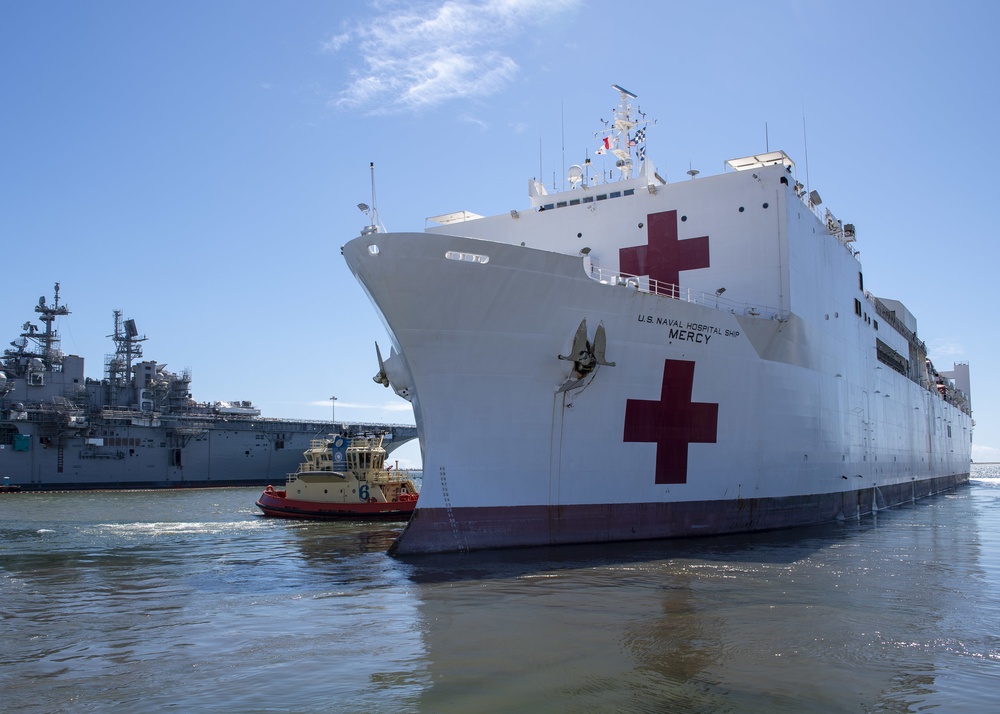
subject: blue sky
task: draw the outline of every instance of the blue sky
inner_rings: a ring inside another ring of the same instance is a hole
[[[706,174],[719,173],[728,158],[784,148],[839,219],[856,224],[867,289],[907,304],[939,370],[957,360],[971,362],[976,460],[1000,460],[1000,378],[991,370],[1000,348],[992,289],[1000,254],[995,227],[996,89],[998,5],[987,2],[634,2],[619,6],[589,0],[406,2],[227,2],[0,2],[0,242],[3,258],[0,329],[9,342],[57,280],[73,314],[60,322],[64,351],[85,356],[90,376],[101,377],[114,308],[133,318],[146,336],[145,355],[174,369],[191,368],[196,399],[252,399],[269,416],[328,418],[336,394],[338,419],[413,422],[408,405],[375,383],[374,341],[389,347],[384,331],[338,251],[367,221],[355,205],[370,201],[369,162],[375,162],[379,212],[389,230],[422,230],[425,217],[462,209],[489,214],[527,207],[527,178],[560,176],[565,166],[593,155],[593,136],[615,101],[612,82],[629,88],[657,127],[649,132],[648,152],[668,181],[682,180],[690,165]],[[404,463],[419,459],[416,448],[404,448]]]

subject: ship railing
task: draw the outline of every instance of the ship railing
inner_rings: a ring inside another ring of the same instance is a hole
[[[827,207],[819,208],[822,201],[816,191],[807,191],[805,187],[797,183],[795,187],[795,194],[820,223],[824,225],[831,236],[835,238],[855,259],[860,260],[860,251],[854,246],[855,238],[855,228],[853,224],[846,224],[835,217]]]
[[[84,417],[84,411],[70,403],[36,402],[21,403],[16,400],[3,400],[0,404],[0,410],[18,415],[12,418],[19,421],[44,422],[65,416],[70,417]],[[22,408],[15,408],[18,404]]]
[[[101,413],[103,416],[116,417],[148,416],[152,412],[144,411],[134,407],[119,407],[105,406],[101,408]]]
[[[376,472],[372,477],[372,481],[379,484],[386,483],[398,483],[405,482],[412,479],[411,471],[404,469],[394,469],[390,470],[384,470]]]
[[[713,294],[671,283],[662,282],[647,276],[638,276],[620,272],[608,271],[592,265],[589,276],[604,285],[618,286],[663,297],[701,305],[736,315],[745,315],[773,320],[787,320],[787,311],[771,307],[739,302],[722,297],[723,289]]]
[[[875,308],[877,313],[884,321],[890,325],[911,344],[912,344],[926,354],[927,351],[926,344],[917,337],[916,334],[906,327],[887,306],[876,297],[866,290],[864,295]]]

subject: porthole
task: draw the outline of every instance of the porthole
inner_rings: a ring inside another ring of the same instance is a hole
[[[769,205],[767,202],[764,202],[762,205],[763,208],[766,209],[770,206]]]
[[[740,213],[744,212],[745,208],[742,206],[738,208]]]
[[[685,215],[684,214],[681,218],[682,223],[687,221],[687,216]]]
[[[446,259],[463,262],[467,262],[485,264],[489,262],[489,257],[484,255],[454,251],[447,251],[445,255]]]

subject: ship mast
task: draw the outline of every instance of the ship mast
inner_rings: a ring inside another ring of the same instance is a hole
[[[380,219],[377,208],[375,190],[374,162],[370,162],[371,184],[371,206],[364,203],[359,203],[358,207],[365,215],[370,217],[371,223],[362,230],[362,235],[369,235],[380,232],[385,233],[385,228]]]
[[[632,159],[632,146],[640,143],[632,139],[631,132],[639,123],[632,114],[632,106],[629,99],[636,99],[637,95],[616,84],[611,87],[618,91],[620,96],[620,101],[613,111],[614,120],[610,127],[595,135],[599,137],[606,134],[605,147],[597,153],[611,152],[617,159],[615,165],[621,174],[620,179],[625,180],[632,178],[634,165]]]
[[[22,331],[17,340],[11,342],[13,349],[4,350],[4,366],[20,377],[25,377],[27,372],[56,371],[62,366],[63,354],[59,348],[60,339],[54,327],[55,318],[71,314],[68,306],[59,304],[60,283],[54,285],[54,301],[52,305],[47,305],[45,295],[41,296],[34,310],[40,314],[39,320],[44,324],[44,329],[39,333],[39,327],[29,321],[22,324]],[[35,359],[40,360],[43,366],[42,371],[30,364]],[[35,345],[34,350],[28,348],[29,342]]]
[[[35,306],[35,311],[41,314],[40,320],[45,326],[45,331],[38,341],[42,347],[42,358],[47,369],[52,370],[55,365],[62,363],[62,354],[59,349],[60,341],[58,334],[53,325],[56,317],[70,314],[67,305],[59,306],[59,299],[60,285],[57,281],[54,285],[54,305],[50,307],[46,306],[44,295],[40,297],[39,304]]]
[[[105,365],[108,387],[108,401],[111,406],[121,406],[119,402],[121,389],[132,387],[132,366],[134,360],[142,357],[142,347],[140,343],[148,339],[144,336],[139,337],[134,319],[122,320],[122,310],[114,310],[115,327],[114,333],[108,336],[114,341],[116,348],[115,354],[107,356]]]

